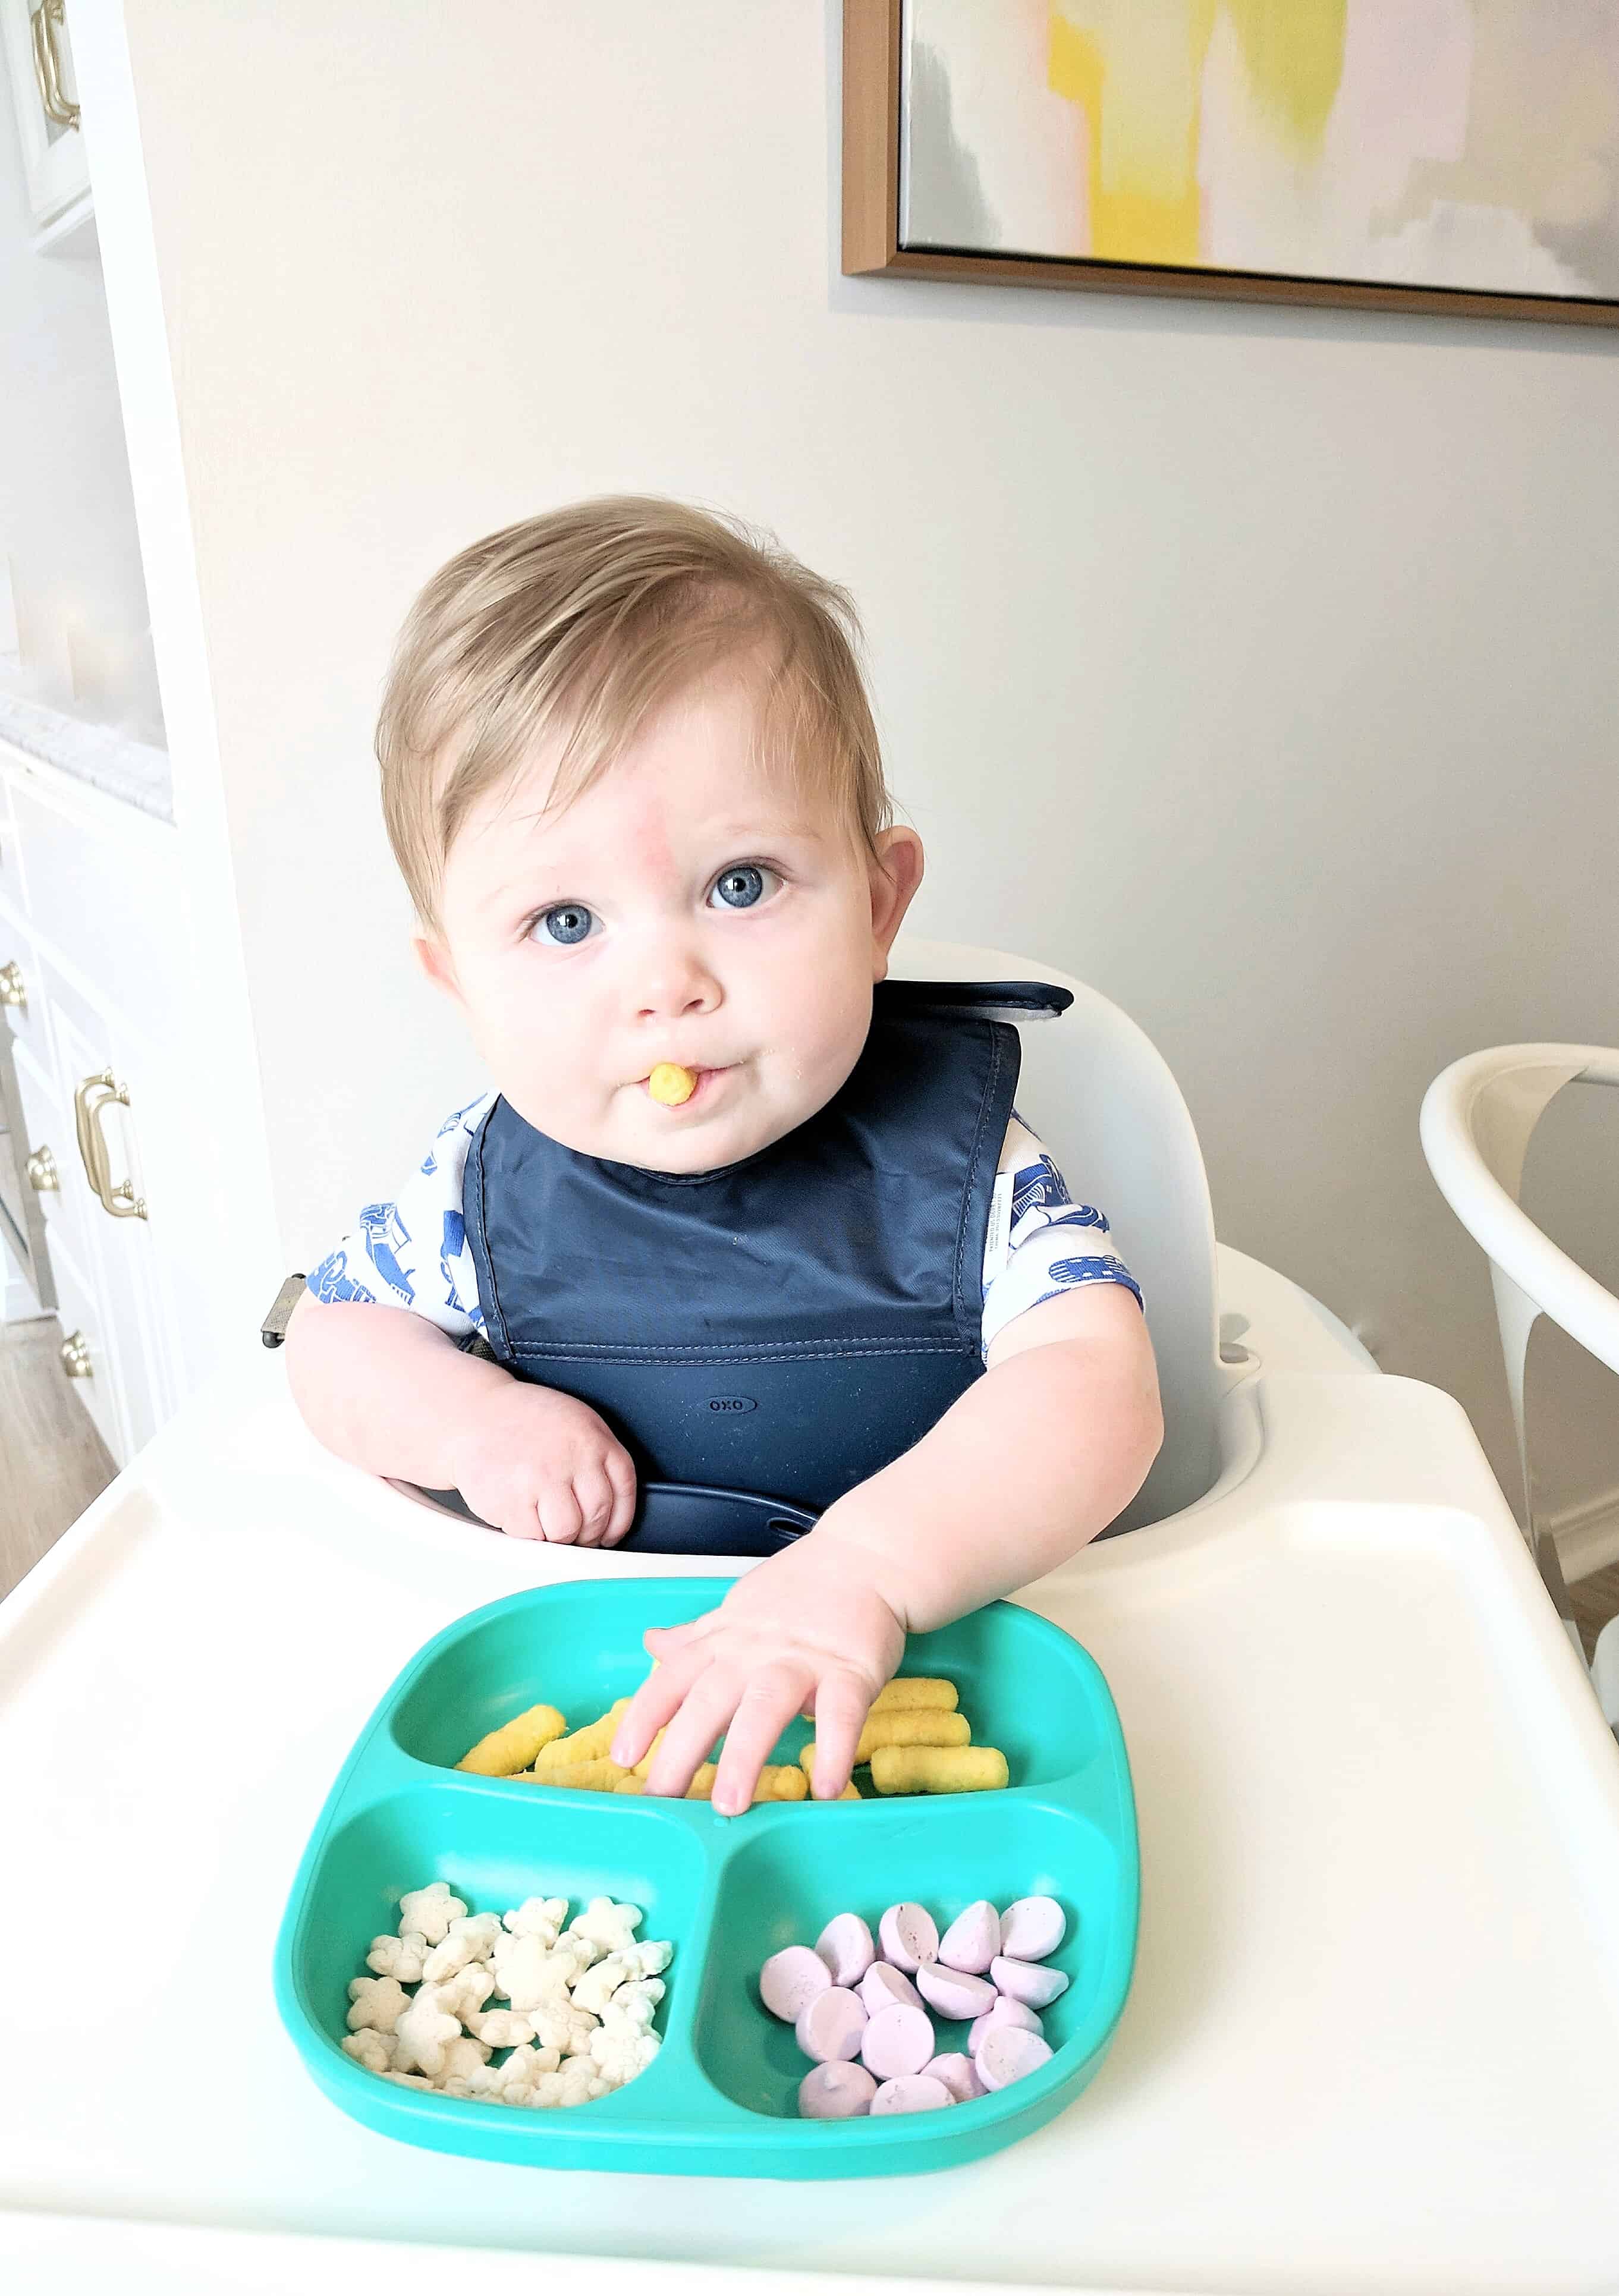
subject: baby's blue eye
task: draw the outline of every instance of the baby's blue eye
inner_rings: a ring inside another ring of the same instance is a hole
[[[573,947],[589,936],[596,921],[593,913],[587,907],[575,902],[558,905],[544,912],[537,921],[536,930],[558,945]]]
[[[727,869],[716,880],[712,897],[720,904],[740,909],[753,906],[762,898],[765,889],[765,873],[754,865],[741,865]]]

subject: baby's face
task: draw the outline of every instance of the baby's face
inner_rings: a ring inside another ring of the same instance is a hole
[[[872,990],[921,871],[920,847],[909,830],[889,832],[881,868],[856,845],[828,800],[793,793],[759,763],[756,700],[745,674],[723,669],[671,703],[593,786],[558,813],[545,811],[552,766],[543,755],[514,784],[489,794],[470,814],[445,864],[440,938],[417,943],[426,970],[459,1000],[496,1086],[528,1121],[556,1141],[591,1156],[676,1174],[708,1170],[744,1158],[779,1139],[826,1103],[851,1072],[868,1030]],[[697,1086],[681,1105],[662,1105],[648,1091],[649,1071],[664,1062],[694,1070]]]

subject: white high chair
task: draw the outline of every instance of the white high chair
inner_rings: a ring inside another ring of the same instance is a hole
[[[1376,1373],[1373,1358],[1329,1311],[1276,1271],[1217,1244],[1204,1163],[1189,1111],[1164,1061],[1138,1026],[1095,989],[1054,967],[993,949],[900,936],[891,968],[899,978],[979,982],[1034,979],[1065,987],[1075,1001],[1058,1019],[1024,1024],[1018,1110],[1047,1144],[1069,1182],[1104,1209],[1118,1233],[1123,1255],[1141,1284],[1158,1367],[1165,1428],[1164,1444],[1140,1494],[1113,1527],[1117,1531],[1163,1521],[1204,1499],[1232,1464],[1221,1457],[1221,1406],[1226,1396],[1265,1359],[1273,1370]]]
[[[1555,1542],[1538,1530],[1526,1428],[1524,1376],[1530,1338],[1536,1321],[1545,1314],[1607,1367],[1619,1374],[1619,1301],[1555,1244],[1523,1211],[1518,1201],[1527,1147],[1535,1126],[1557,1092],[1571,1082],[1619,1086],[1619,1051],[1597,1046],[1549,1043],[1516,1045],[1483,1051],[1453,1062],[1429,1086],[1420,1111],[1420,1138],[1431,1172],[1451,1208],[1489,1259],[1524,1485],[1525,1537],[1575,1645],[1579,1647]],[[1609,1723],[1619,1726],[1619,1620],[1604,1628],[1598,1643],[1592,1678]]]

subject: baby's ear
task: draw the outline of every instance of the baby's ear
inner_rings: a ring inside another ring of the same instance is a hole
[[[412,947],[421,969],[429,980],[458,1004],[464,1001],[449,952],[443,942],[425,933],[418,933],[412,936]]]
[[[886,975],[888,953],[920,882],[924,867],[923,847],[916,832],[906,825],[895,825],[881,834],[870,872],[875,979],[883,979]]]

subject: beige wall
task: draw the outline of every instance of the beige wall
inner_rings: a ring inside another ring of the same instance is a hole
[[[299,1266],[416,1159],[424,1131],[479,1082],[448,1018],[413,980],[374,797],[368,730],[388,640],[414,586],[456,544],[525,512],[605,487],[689,493],[766,521],[863,601],[895,785],[930,849],[923,929],[1023,947],[1082,972],[1146,1023],[1179,1075],[1204,1141],[1220,1228],[1369,1326],[1385,1364],[1454,1387],[1502,1451],[1503,1404],[1482,1269],[1434,1193],[1416,1144],[1422,1087],[1456,1054],[1517,1037],[1613,1037],[1619,338],[1607,333],[842,280],[835,259],[836,12],[802,0],[490,0],[473,12],[399,0],[234,0],[228,9],[128,0],[284,1243]],[[1581,1404],[1558,1471],[1569,1492],[1619,1474]],[[1574,1156],[1558,1202],[1566,1234],[1591,1228],[1569,1209],[1598,1177]]]

